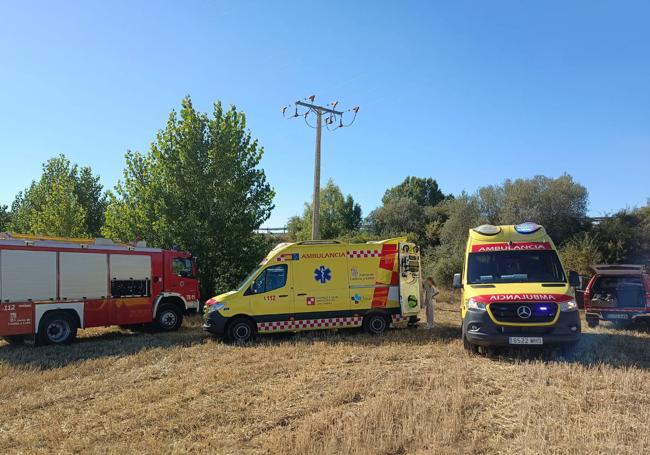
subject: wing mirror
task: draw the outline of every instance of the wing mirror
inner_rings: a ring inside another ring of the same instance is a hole
[[[570,271],[569,274],[569,285],[572,287],[579,288],[581,283],[581,280],[579,274],[575,271]]]
[[[453,277],[453,288],[458,289],[463,287],[461,279],[461,274],[459,273],[455,273]]]

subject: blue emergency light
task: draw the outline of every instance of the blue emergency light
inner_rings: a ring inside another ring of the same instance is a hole
[[[541,226],[533,222],[525,222],[515,226],[515,229],[518,233],[523,234],[529,234],[533,233],[537,231],[541,228]]]

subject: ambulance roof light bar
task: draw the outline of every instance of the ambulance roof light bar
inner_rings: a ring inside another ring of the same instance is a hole
[[[482,235],[490,236],[498,234],[501,232],[501,228],[498,226],[493,225],[489,224],[484,224],[477,227],[473,228],[474,231]]]
[[[517,232],[521,234],[531,234],[538,231],[541,227],[541,226],[536,223],[532,222],[526,222],[519,224],[514,227],[516,231]]]

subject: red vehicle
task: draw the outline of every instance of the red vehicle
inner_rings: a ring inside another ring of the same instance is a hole
[[[584,293],[584,304],[586,320],[590,328],[597,326],[601,320],[606,320],[621,323],[640,322],[644,321],[650,323],[650,277],[642,265],[598,265],[593,267],[595,274],[591,279]]]
[[[13,344],[28,339],[40,344],[65,344],[73,341],[79,328],[99,327],[117,325],[129,327],[152,322],[162,331],[178,330],[187,311],[199,309],[199,295],[195,261],[190,254],[147,247],[141,242],[135,245],[118,244],[108,239],[64,239],[5,234],[0,234],[0,337]]]

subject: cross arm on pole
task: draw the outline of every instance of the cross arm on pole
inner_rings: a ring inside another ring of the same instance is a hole
[[[325,107],[299,101],[295,101],[297,102],[294,104],[301,106],[309,108],[314,110],[317,111],[329,113],[337,115],[343,115],[343,112],[332,109]]]

